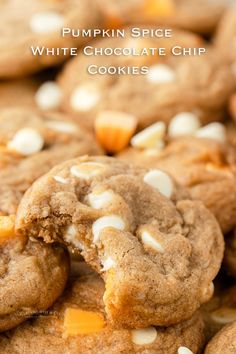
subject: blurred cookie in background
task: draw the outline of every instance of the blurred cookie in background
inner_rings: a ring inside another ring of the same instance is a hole
[[[220,22],[216,33],[214,41],[219,50],[223,55],[224,59],[233,64],[233,70],[236,78],[236,45],[235,41],[236,35],[236,5],[229,10],[225,13]]]
[[[40,84],[40,80],[33,78],[25,78],[27,79],[22,79],[6,81],[0,81],[0,108],[7,107],[18,106],[22,106],[35,107],[35,94]]]
[[[138,39],[127,37],[127,39],[121,38],[111,38],[93,42],[87,50],[92,53],[98,52],[95,63],[94,56],[87,56],[81,52],[79,57],[68,62],[59,76],[58,83],[61,88],[63,96],[62,101],[62,109],[76,116],[82,117],[88,127],[93,130],[97,115],[105,111],[123,113],[133,115],[138,120],[138,130],[146,127],[157,121],[169,122],[177,113],[189,111],[197,115],[203,123],[207,123],[223,119],[229,97],[233,90],[235,83],[228,65],[222,61],[213,48],[207,47],[199,36],[186,32],[173,30],[173,36],[169,38]],[[175,56],[172,51],[176,46],[178,42],[179,52],[185,48],[191,49],[206,48],[206,53],[201,55]],[[166,47],[166,56],[157,55],[150,55],[152,47]],[[147,55],[131,55],[132,50],[136,53],[141,54],[143,48],[147,48]],[[118,47],[122,55],[115,55],[113,51]],[[126,70],[135,68],[137,74],[131,74]],[[146,73],[140,74],[141,68],[146,68]],[[104,55],[108,48],[111,55]],[[122,70],[121,75],[118,70]]]
[[[124,0],[100,0],[100,3],[106,16],[107,23],[111,26],[117,26],[126,23],[134,23],[136,24],[141,22],[160,24],[167,26],[173,26],[203,34],[208,34],[213,32],[224,11],[229,7],[232,2],[229,0],[177,0],[132,0],[128,1]]]
[[[57,55],[49,55],[43,49],[62,48],[79,47],[89,38],[83,37],[74,38],[69,36],[63,38],[61,34],[62,27],[83,28],[99,27],[102,23],[102,16],[98,6],[96,0],[91,0],[89,3],[85,0],[68,0],[64,1],[46,0],[26,0],[23,7],[21,0],[0,1],[1,24],[0,37],[0,78],[10,78],[22,76],[38,71],[46,67],[53,66],[62,62],[69,56],[70,53]],[[33,56],[31,46],[38,48],[43,50],[43,55]]]

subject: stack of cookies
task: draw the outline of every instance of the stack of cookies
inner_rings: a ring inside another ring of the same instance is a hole
[[[0,354],[236,354],[236,73],[236,9],[229,0],[115,0],[30,0],[23,4],[18,0],[0,0],[1,25],[0,40],[0,267],[1,274],[0,303]],[[163,56],[101,55],[88,57],[82,49],[89,43],[90,48],[125,50],[132,47],[138,53],[144,48],[166,48],[168,54]],[[172,34],[168,39],[155,36],[132,38],[127,34],[135,27],[146,33],[154,33],[156,28],[169,28]],[[96,38],[94,28],[112,30],[125,29],[125,37]],[[85,29],[94,34],[95,39],[87,36],[62,36],[61,28]],[[147,75],[121,74],[115,68],[148,67]],[[86,69],[94,65],[100,68],[114,68],[114,73],[92,74]],[[170,54],[174,46],[187,50],[176,56]],[[41,48],[43,55],[33,55],[31,46]],[[70,58],[70,48],[78,50],[76,58]]]

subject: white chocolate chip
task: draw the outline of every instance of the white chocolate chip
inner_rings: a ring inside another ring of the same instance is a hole
[[[55,32],[60,30],[63,26],[64,22],[64,18],[60,13],[52,12],[53,11],[49,12],[36,13],[31,17],[30,22],[29,24],[32,31],[33,32],[39,34],[45,34]]]
[[[88,196],[88,201],[90,206],[95,209],[101,209],[106,207],[112,202],[113,198],[113,192],[111,191],[103,191],[105,192],[97,193],[90,193]]]
[[[141,234],[141,239],[143,244],[148,247],[158,252],[163,253],[164,251],[163,247],[162,246],[149,232],[145,231]]]
[[[85,179],[89,179],[100,174],[104,169],[104,165],[94,162],[84,162],[86,163],[82,163],[79,165],[75,165],[71,167],[71,174],[76,177],[79,178]]]
[[[217,323],[223,324],[223,325],[236,321],[236,309],[234,308],[222,307],[224,308],[220,308],[211,313],[211,318]]]
[[[132,341],[134,344],[139,345],[145,345],[153,343],[156,340],[157,336],[157,332],[155,328],[151,326],[151,327],[146,328],[142,329],[136,329],[131,331]]]
[[[160,170],[150,170],[144,177],[144,182],[153,187],[159,190],[159,192],[168,198],[170,198],[173,192],[173,184],[172,180],[169,176],[169,175],[164,172]]]
[[[29,155],[34,154],[42,150],[44,144],[44,140],[40,133],[36,130],[31,128],[25,128],[20,130],[16,133],[11,141],[9,141],[8,145],[7,145],[9,149],[26,156]]]
[[[104,272],[114,267],[115,265],[115,264],[114,260],[110,257],[108,257],[108,258],[102,261],[103,269],[102,267],[101,271]]]
[[[56,182],[63,184],[68,184],[68,181],[62,177],[60,176],[55,176],[53,177]]]
[[[85,85],[77,87],[73,92],[70,100],[71,106],[74,110],[84,112],[90,111],[99,101],[101,96],[99,91],[98,88],[91,84],[85,84]]]
[[[92,232],[94,237],[93,242],[96,243],[99,241],[99,236],[101,231],[106,228],[112,228],[120,230],[124,230],[125,228],[125,224],[124,220],[120,217],[116,215],[111,215],[109,216],[105,216],[98,219],[93,223],[92,228]]]
[[[65,241],[72,244],[80,250],[84,250],[84,246],[78,241],[77,236],[78,232],[77,227],[73,224],[71,224],[71,225],[67,227],[65,231],[64,236]]]
[[[193,352],[189,349],[186,347],[181,346],[181,347],[178,348],[178,354],[193,354]]]
[[[168,133],[170,137],[175,137],[187,135],[191,135],[195,134],[197,130],[201,127],[201,124],[199,119],[195,114],[188,112],[184,112],[176,115],[171,121],[169,125],[168,132]]]
[[[52,81],[49,81],[42,84],[37,91],[35,95],[35,100],[37,105],[40,109],[45,110],[55,109],[59,107],[61,100],[62,97],[62,93],[60,88],[56,83]]]
[[[164,123],[162,122],[158,122],[150,126],[134,136],[131,140],[131,145],[135,147],[142,148],[159,148],[159,147],[164,145],[164,141],[163,140],[165,135],[166,127]]]
[[[212,139],[218,141],[222,143],[225,143],[226,139],[226,130],[223,124],[216,122],[212,123],[211,123],[203,127],[196,132],[196,136],[200,138],[205,138]]]
[[[70,122],[58,121],[50,120],[52,121],[48,121],[45,123],[49,129],[59,132],[69,134],[73,134],[76,132],[78,132],[78,126]]]
[[[147,80],[151,83],[158,84],[169,83],[174,81],[175,79],[175,74],[174,72],[169,66],[161,64],[156,64],[158,65],[151,66],[147,75]]]

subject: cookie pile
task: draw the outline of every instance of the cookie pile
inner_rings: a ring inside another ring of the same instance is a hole
[[[33,0],[22,3],[18,0],[0,0],[1,25],[0,40],[0,271],[0,354],[7,354],[217,354],[236,354],[236,348],[236,108],[236,58],[234,44],[236,33],[236,10],[228,0],[191,0],[89,0]],[[128,34],[135,26],[144,34],[141,38],[109,36],[100,39],[97,33],[109,34],[124,28]],[[150,56],[151,48],[166,47],[167,55]],[[78,35],[62,35],[61,27],[79,29]],[[171,56],[172,47],[186,48],[185,55]],[[167,38],[157,35],[157,28],[170,30],[172,35]],[[133,67],[148,68],[148,73],[123,71]],[[84,55],[83,49],[87,44],[92,52],[95,47],[97,56]],[[95,65],[100,68],[100,74],[92,75],[86,68]],[[43,56],[32,55],[32,46],[41,48]],[[144,48],[150,48],[146,55],[136,55]],[[128,55],[114,55],[117,48]],[[70,58],[72,51],[78,51],[78,56]],[[203,47],[207,53],[198,56]],[[53,56],[45,48],[56,51]],[[133,55],[126,51],[131,47]],[[111,55],[106,54],[108,47]]]

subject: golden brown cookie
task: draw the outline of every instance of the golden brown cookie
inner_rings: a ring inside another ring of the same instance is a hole
[[[236,322],[234,322],[224,327],[223,327],[221,331],[217,333],[209,343],[206,348],[204,352],[204,354],[234,354],[236,353]]]
[[[16,236],[14,232],[14,216],[0,216],[0,272],[1,276],[0,285],[0,330],[1,332],[14,327],[36,313],[42,312],[52,305],[61,294],[63,292],[69,272],[69,258],[67,253],[61,246],[55,245],[47,245],[37,240],[29,239],[26,237]]]
[[[117,327],[145,327],[151,325],[168,326],[189,318],[199,306],[210,298],[213,292],[212,281],[219,269],[223,254],[223,238],[215,218],[200,202],[191,200],[186,191],[179,188],[169,176],[160,170],[150,170],[136,167],[113,158],[103,157],[83,157],[68,161],[56,167],[36,182],[27,192],[22,200],[18,211],[17,230],[21,233],[43,238],[47,242],[59,241],[71,246],[80,251],[85,259],[105,280],[106,290],[103,298],[108,319]]]
[[[230,95],[235,84],[229,67],[221,59],[212,48],[207,48],[205,55],[175,56],[172,52],[175,47],[193,48],[206,47],[205,43],[197,36],[188,32],[173,30],[172,38],[130,38],[130,29],[126,29],[127,38],[107,38],[92,43],[85,51],[94,55],[87,56],[82,52],[76,59],[72,59],[65,67],[58,80],[63,93],[62,104],[62,109],[78,117],[82,117],[89,128],[93,128],[96,120],[100,114],[108,113],[112,116],[118,113],[132,115],[137,119],[139,128],[143,128],[159,120],[168,122],[178,113],[187,111],[195,113],[204,124],[213,121],[222,119]],[[113,51],[116,47],[123,53],[125,47],[125,55],[95,55],[96,50],[108,50]],[[150,55],[151,48],[159,48],[166,47],[166,56],[156,55]],[[147,48],[147,55],[126,55],[130,48],[137,53],[142,53],[143,48]],[[144,73],[142,68],[146,68]]]
[[[233,148],[227,144],[222,131],[221,126],[215,125],[207,128],[201,128],[199,137],[192,136],[175,139],[168,143],[162,150],[158,149],[141,149],[134,147],[126,150],[120,154],[120,158],[134,162],[153,168],[159,168],[169,173],[182,185],[189,188],[191,195],[194,199],[200,199],[213,213],[216,217],[224,233],[228,232],[235,226],[236,218],[236,168],[235,152]],[[214,138],[210,139],[211,135]]]
[[[100,354],[131,354],[135,353],[140,354],[144,353],[157,354],[181,354],[198,353],[203,344],[203,324],[200,314],[196,314],[189,320],[173,327],[165,328],[156,328],[152,326],[147,328],[136,330],[124,330],[126,329],[115,330],[105,321],[104,312],[104,305],[102,299],[104,288],[102,280],[95,274],[72,279],[67,290],[63,295],[45,316],[39,316],[31,320],[20,326],[14,331],[8,332],[0,337],[0,354],[41,354],[45,353],[50,354],[63,354],[67,353],[74,354],[90,354],[96,352]]]
[[[40,113],[34,109],[26,108],[8,108],[0,110],[0,191],[1,195],[0,204],[0,211],[5,214],[14,214],[21,198],[25,191],[29,188],[33,181],[48,171],[55,165],[70,158],[86,154],[97,154],[101,151],[93,137],[77,123],[72,121],[65,115],[57,113]]]
[[[1,24],[0,37],[0,78],[19,77],[62,62],[69,56],[69,51],[64,56],[61,51],[59,55],[53,55],[44,51],[42,55],[34,56],[31,50],[32,46],[41,50],[56,48],[63,48],[78,47],[84,43],[89,38],[83,37],[72,38],[71,36],[63,37],[61,34],[62,27],[81,28],[87,28],[96,27],[101,25],[102,17],[98,6],[96,0],[90,0],[89,8],[86,0],[68,0],[64,1],[52,0],[26,0],[23,7],[21,0],[0,1]]]

